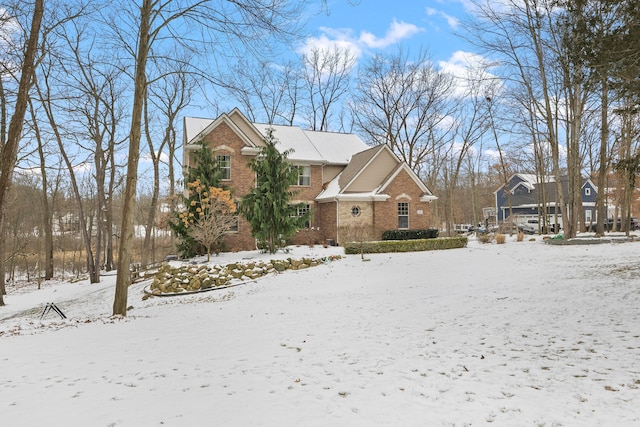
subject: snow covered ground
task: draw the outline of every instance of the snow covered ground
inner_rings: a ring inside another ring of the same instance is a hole
[[[286,271],[242,286],[188,296],[142,299],[144,283],[131,286],[129,297],[131,308],[126,319],[110,318],[115,277],[103,277],[103,284],[73,283],[46,284],[42,290],[15,292],[11,288],[0,313],[0,417],[3,426],[409,426],[495,425],[506,426],[640,426],[640,244],[636,242],[562,246],[547,245],[537,240],[484,245],[471,239],[467,248],[446,251],[370,255],[368,263],[355,256],[301,271]],[[294,247],[290,257],[321,256],[341,252],[342,248]],[[47,302],[55,302],[70,319],[62,320],[52,312],[41,322],[40,315]],[[223,255],[213,261],[224,264],[237,257],[260,258],[265,256],[248,252]]]

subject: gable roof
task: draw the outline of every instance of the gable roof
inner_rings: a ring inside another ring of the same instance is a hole
[[[536,186],[540,184],[540,178],[535,174],[515,173],[508,179],[508,183],[512,192],[513,190],[519,186],[523,186],[529,190],[533,190]],[[548,175],[543,177],[543,181],[546,183],[555,183],[555,176]],[[506,186],[503,184],[493,193],[495,194],[502,190]],[[514,185],[514,181],[518,182]]]
[[[341,174],[339,181],[339,184],[342,189],[346,189],[348,186],[365,168],[379,153],[386,145],[378,145],[367,150],[357,153],[352,156],[351,160]]]
[[[535,175],[531,174],[514,174],[509,182],[511,183],[514,177],[529,177],[528,183],[520,182],[511,188],[511,203],[513,207],[522,207],[535,206],[540,203],[539,191],[544,191],[547,199],[551,205],[557,199],[556,194],[556,181],[554,176],[546,176],[543,183],[539,182]],[[568,176],[561,176],[560,182],[565,198],[568,193]],[[597,193],[597,188],[589,178],[582,177],[581,188],[589,184]],[[529,190],[526,192],[517,192],[516,190],[522,186],[526,187]],[[496,194],[504,188],[504,183],[494,193]]]
[[[390,196],[383,192],[393,180],[402,172],[406,172],[423,193],[420,200],[424,202],[436,200],[438,198],[433,195],[415,173],[409,167],[406,163],[401,161],[386,144],[382,144],[356,154],[352,157],[351,161],[343,171],[325,186],[324,190],[316,197],[316,201],[353,200],[387,200]],[[388,153],[396,163],[387,175],[381,178],[376,182],[369,189],[360,191],[349,191],[349,187],[368,169],[376,166],[375,159],[384,152]]]
[[[244,133],[235,121],[231,119],[230,114],[223,113],[217,119],[211,119],[184,117],[184,128],[183,139],[185,148],[196,143],[206,135],[221,124],[224,123],[233,129],[240,137],[247,146],[254,147],[256,146],[249,136]]]
[[[369,148],[357,135],[333,132],[308,131],[296,126],[286,126],[245,122],[244,124],[258,135],[262,137],[266,136],[269,128],[274,129],[274,136],[278,141],[276,147],[282,151],[292,150],[288,157],[290,161],[302,163],[324,164],[347,165],[353,155]],[[245,120],[243,115],[235,108],[230,114],[223,113],[216,120],[210,119],[184,117],[184,138],[185,145],[193,144],[223,122],[229,124],[243,139],[248,146],[255,147],[260,143],[254,140],[254,135],[248,135],[236,122],[239,116]]]
[[[345,166],[344,170],[337,175],[331,182],[327,183],[316,199],[326,201],[342,198],[352,200],[386,200],[390,197],[383,192],[399,173],[406,172],[422,192],[421,201],[429,201],[437,199],[406,163],[401,161],[386,144],[370,147],[354,134],[331,132],[308,131],[296,126],[288,126],[254,123],[249,122],[236,107],[231,112],[222,114],[216,119],[184,117],[184,148],[194,148],[195,143],[224,122],[247,144],[242,148],[243,152],[257,154],[258,147],[262,144],[262,138],[267,135],[268,129],[274,129],[274,136],[278,141],[277,148],[283,151],[292,150],[287,158],[292,162],[299,163]]]

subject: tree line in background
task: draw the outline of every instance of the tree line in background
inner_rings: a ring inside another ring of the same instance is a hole
[[[592,178],[598,187],[597,230],[602,234],[606,197],[613,198],[621,214],[630,215],[638,163],[638,100],[640,93],[639,1],[509,0],[495,3],[472,0],[473,12],[460,33],[484,56],[465,54],[466,65],[455,71],[435,65],[426,52],[397,48],[361,59],[349,48],[309,49],[295,59],[276,56],[273,46],[299,39],[305,2],[225,2],[221,1],[147,0],[115,2],[112,8],[102,8],[98,1],[10,2],[0,13],[1,56],[0,61],[0,141],[3,156],[0,172],[0,223],[5,237],[0,242],[0,305],[6,273],[13,274],[17,267],[49,280],[58,271],[88,272],[92,282],[98,281],[101,269],[118,269],[114,314],[126,314],[127,267],[135,260],[146,265],[173,242],[158,244],[158,232],[177,209],[183,179],[178,157],[180,117],[207,93],[210,99],[232,99],[231,106],[208,102],[212,113],[238,105],[251,121],[279,124],[296,124],[311,130],[357,132],[368,144],[386,144],[422,178],[439,200],[432,205],[437,224],[452,233],[454,223],[482,221],[482,208],[495,205],[493,192],[515,172],[532,173],[541,178],[568,176],[569,191],[552,200],[543,198],[539,203],[563,207],[565,234],[573,237],[581,225],[580,187],[583,175]],[[18,266],[27,259],[37,259],[38,268]],[[145,230],[139,246],[134,237],[136,228]],[[73,256],[74,268],[67,268],[66,255]]]

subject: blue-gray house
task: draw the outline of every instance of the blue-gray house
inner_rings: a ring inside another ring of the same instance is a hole
[[[496,217],[499,224],[509,217],[509,198],[511,204],[512,222],[519,224],[538,221],[551,225],[555,224],[556,202],[556,183],[554,177],[548,176],[541,179],[535,174],[515,174],[508,180],[508,187],[504,184],[495,191],[496,209]],[[596,210],[595,205],[597,193],[597,188],[589,178],[583,178],[581,187],[582,203],[582,210],[581,221],[587,225],[596,221]],[[568,181],[566,175],[561,181],[566,201],[567,195]],[[558,223],[562,229],[562,207],[558,205],[557,210]],[[543,199],[547,201],[543,207]],[[547,217],[543,218],[545,212]]]

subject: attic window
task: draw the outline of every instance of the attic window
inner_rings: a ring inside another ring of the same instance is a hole
[[[351,213],[353,217],[359,217],[361,213],[361,210],[359,206],[356,205],[351,208]]]
[[[585,196],[590,196],[591,194],[591,189],[587,187],[586,189],[585,187]]]

